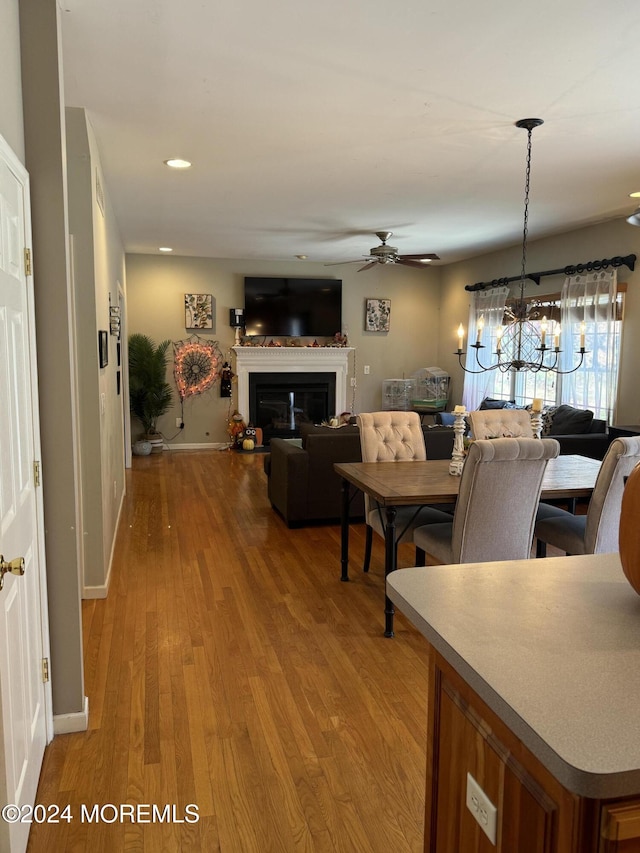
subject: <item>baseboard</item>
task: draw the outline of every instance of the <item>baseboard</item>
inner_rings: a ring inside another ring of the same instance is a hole
[[[53,722],[53,726],[54,736],[63,734],[86,731],[88,729],[89,715],[89,701],[87,696],[84,696],[83,711],[66,714],[54,715]]]
[[[82,593],[82,600],[102,599],[106,599],[108,595],[110,578],[110,569],[109,572],[109,576],[104,584],[95,586],[83,586]]]
[[[170,445],[166,444],[163,446],[164,450],[172,451],[199,450],[212,450],[219,451],[229,449],[229,443],[184,443],[177,445]]]

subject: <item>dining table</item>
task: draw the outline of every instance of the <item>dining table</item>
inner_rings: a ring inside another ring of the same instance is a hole
[[[450,505],[454,511],[461,478],[449,472],[450,459],[398,462],[366,462],[334,463],[334,469],[342,481],[341,520],[341,581],[349,581],[348,565],[349,559],[349,508],[354,488],[361,491],[377,504],[384,522],[385,538],[385,637],[393,637],[394,605],[386,594],[386,577],[397,568],[397,546],[396,516],[399,506]],[[574,510],[577,498],[590,498],[594,488],[601,461],[579,455],[567,454],[549,460],[542,482],[541,500],[551,501],[566,500]]]

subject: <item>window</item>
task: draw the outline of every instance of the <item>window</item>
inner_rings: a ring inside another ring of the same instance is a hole
[[[582,334],[586,351],[582,366],[574,373],[559,374],[552,371],[506,371],[494,370],[481,375],[482,396],[515,401],[516,405],[529,405],[535,397],[542,399],[544,407],[552,407],[563,403],[592,410],[595,417],[612,422],[617,386],[620,346],[626,284],[617,285],[612,311],[609,295],[604,290],[590,296],[586,306],[582,297],[573,297],[565,308],[564,321],[561,325],[561,294],[548,295],[542,299],[530,298],[526,301],[538,306],[538,317],[529,322],[541,334],[543,317],[546,321],[547,345],[553,345],[553,336],[560,325],[560,344],[563,354],[562,370],[570,370],[578,361],[578,351]],[[497,344],[496,323],[485,330],[487,350],[495,353]],[[465,399],[469,388],[479,380],[465,373]],[[473,408],[477,408],[479,401],[473,400]]]

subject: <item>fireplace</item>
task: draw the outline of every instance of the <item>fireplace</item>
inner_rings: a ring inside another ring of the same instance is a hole
[[[255,426],[263,429],[263,442],[267,445],[272,437],[290,438],[299,436],[299,426],[303,423],[319,423],[332,416],[335,397],[335,373],[291,373],[287,372],[261,373],[256,372],[249,375],[249,420]]]
[[[348,347],[251,347],[235,346],[238,399],[238,409],[246,421],[262,427],[265,443],[272,436],[294,437],[301,422],[305,420],[316,423],[347,410],[348,358],[353,349]],[[268,424],[263,423],[268,418]]]

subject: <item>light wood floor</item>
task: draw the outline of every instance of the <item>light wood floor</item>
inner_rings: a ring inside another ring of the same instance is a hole
[[[268,504],[262,455],[210,452],[174,452],[136,458],[127,478],[127,496],[120,527],[109,598],[83,602],[86,693],[89,698],[89,731],[56,737],[46,751],[37,803],[70,805],[71,823],[33,825],[28,853],[76,851],[223,851],[229,853],[308,851],[344,851],[382,853],[422,850],[426,735],[427,652],[424,640],[401,615],[396,615],[396,639],[383,637],[383,548],[377,536],[369,576],[360,571],[364,525],[353,527],[351,583],[340,583],[338,525],[289,530]],[[82,823],[80,805],[175,804],[175,818],[184,818],[187,804],[197,805],[198,823]],[[412,564],[413,548],[401,546],[400,565]]]

